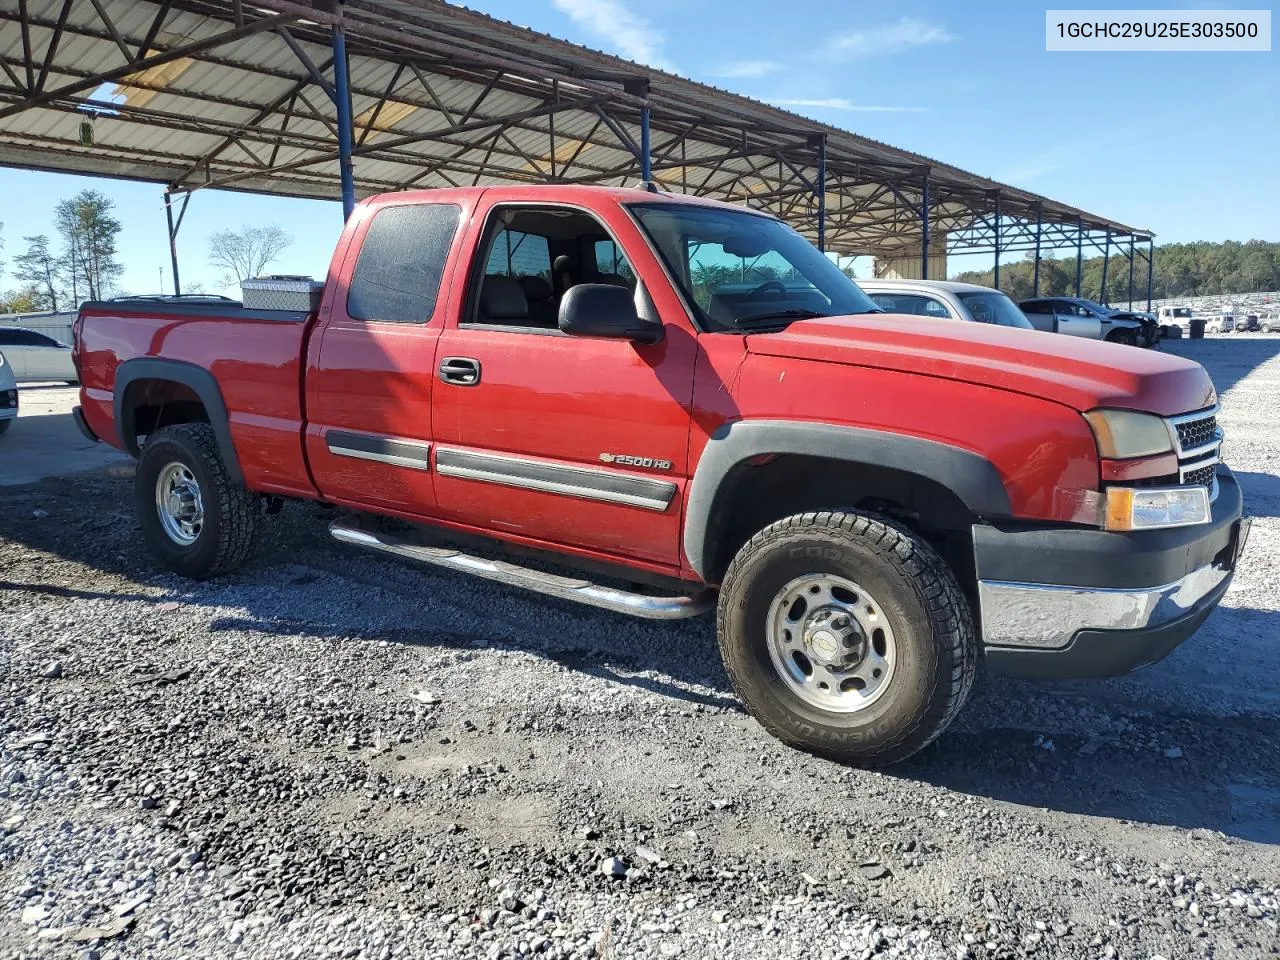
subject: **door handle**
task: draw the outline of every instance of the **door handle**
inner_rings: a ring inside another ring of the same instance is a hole
[[[445,357],[441,362],[439,369],[440,378],[444,382],[456,385],[471,386],[479,384],[481,376],[481,365],[479,361],[472,358],[460,357]]]

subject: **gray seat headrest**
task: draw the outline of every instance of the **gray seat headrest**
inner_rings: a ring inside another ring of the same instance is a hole
[[[527,318],[529,312],[527,299],[519,283],[510,277],[499,275],[487,275],[483,282],[480,295],[480,311],[486,318],[502,320]]]

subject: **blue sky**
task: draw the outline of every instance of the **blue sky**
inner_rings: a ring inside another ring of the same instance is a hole
[[[723,0],[472,0],[477,10],[566,39],[663,67],[1056,199],[1156,232],[1159,241],[1280,239],[1279,53],[1047,53],[1044,49],[1044,7],[1015,0],[982,3],[934,2],[871,3],[864,0],[735,0],[728,15]],[[153,291],[169,264],[160,186],[0,169],[5,265],[23,247],[22,234],[48,231],[54,204],[87,185],[114,198],[123,227],[124,290]],[[217,274],[206,262],[208,235],[225,227],[279,223],[296,241],[273,270],[322,276],[342,223],[339,204],[209,192],[195,194],[179,241],[184,282],[218,290]],[[0,290],[13,286],[11,275],[0,266]],[[979,265],[953,259],[952,270]]]

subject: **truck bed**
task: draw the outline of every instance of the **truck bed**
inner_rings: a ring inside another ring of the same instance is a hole
[[[197,368],[212,374],[229,416],[229,424],[246,484],[257,491],[314,497],[302,449],[302,360],[315,313],[248,309],[235,302],[134,299],[84,303],[78,320],[77,361],[82,383],[82,409],[86,423],[98,437],[122,449],[129,449],[116,430],[116,380],[120,366],[147,357]],[[146,378],[129,382],[128,391],[149,390]],[[157,396],[157,407],[174,402],[173,396]]]

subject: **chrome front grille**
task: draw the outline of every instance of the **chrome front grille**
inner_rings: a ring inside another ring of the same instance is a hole
[[[1167,422],[1178,459],[1178,478],[1181,485],[1201,485],[1215,488],[1216,469],[1219,462],[1223,434],[1217,423],[1218,407],[1168,418]]]
[[[1216,463],[1205,466],[1188,469],[1180,471],[1181,485],[1211,485],[1215,475]]]
[[[1220,440],[1215,410],[1207,414],[1199,413],[1179,417],[1171,418],[1170,422],[1174,429],[1179,456],[1183,457],[1196,454],[1202,449],[1217,446]]]

